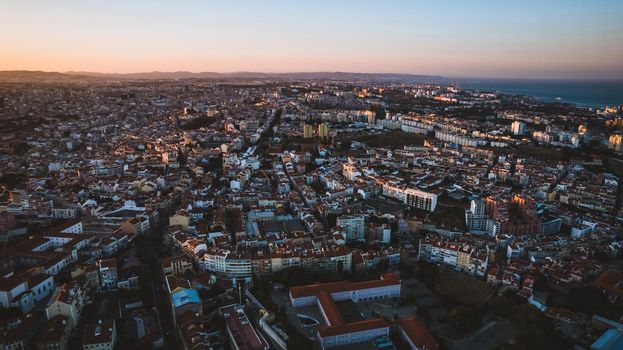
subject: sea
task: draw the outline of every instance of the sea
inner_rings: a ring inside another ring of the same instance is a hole
[[[543,102],[561,102],[574,104],[580,107],[602,108],[606,106],[615,106],[623,104],[623,80],[593,81],[583,80],[579,81],[565,80],[532,80],[498,79],[457,78],[453,80],[458,84],[460,88],[527,96]]]

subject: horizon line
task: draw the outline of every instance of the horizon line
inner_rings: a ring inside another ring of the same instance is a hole
[[[302,70],[288,71],[257,71],[249,70],[221,71],[201,70],[203,71],[177,70],[170,71],[164,70],[138,71],[130,72],[112,72],[81,70],[68,70],[64,71],[56,70],[26,69],[3,69],[0,73],[15,72],[29,72],[52,73],[71,75],[90,74],[113,75],[124,75],[153,74],[157,73],[166,74],[184,73],[193,74],[205,74],[207,73],[228,75],[248,73],[246,74],[264,74],[268,75],[273,74],[277,75],[292,74],[335,74],[340,73],[370,75],[405,75],[431,77],[449,79],[477,79],[500,80],[522,80],[545,81],[594,81],[623,82],[623,76],[611,78],[597,77],[571,77],[567,78],[553,77],[530,77],[508,76],[482,76],[460,75],[426,74],[406,72],[384,72],[380,71],[370,72],[335,70],[314,70],[306,71]]]

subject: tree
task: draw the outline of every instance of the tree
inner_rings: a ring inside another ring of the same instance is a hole
[[[460,332],[464,332],[473,329],[481,324],[481,319],[478,313],[471,308],[466,306],[461,305],[452,309],[450,313],[451,320]]]
[[[184,273],[183,275],[185,279],[187,279],[189,281],[193,281],[194,279],[194,271],[190,269],[187,269]]]
[[[439,274],[439,269],[436,264],[424,262],[420,262],[419,267],[416,273],[416,276],[430,289],[434,289],[435,281]]]
[[[602,313],[608,309],[609,302],[606,295],[605,295],[600,291],[591,287],[580,287],[572,290],[565,303],[565,307],[566,307],[575,311],[589,314]]]
[[[386,272],[388,271],[390,266],[389,264],[389,260],[387,259],[382,259],[378,264],[378,268],[380,272]]]
[[[519,331],[516,344],[518,349],[563,349],[569,346],[563,338],[554,328],[550,320],[545,317],[541,312],[531,305],[527,303],[517,303],[511,296],[499,296],[492,299],[489,304],[489,310],[495,314],[511,321],[518,327]]]
[[[344,271],[344,264],[342,260],[339,260],[337,264],[337,270],[338,274],[342,274]]]
[[[541,273],[537,271],[535,274],[534,290],[543,291],[548,290],[548,283],[546,278]]]
[[[29,149],[29,144],[25,142],[21,141],[21,142],[16,143],[14,147],[14,154],[17,155],[22,155],[27,153]]]

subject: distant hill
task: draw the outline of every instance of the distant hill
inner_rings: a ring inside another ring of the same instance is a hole
[[[37,81],[53,82],[55,81],[62,82],[82,80],[89,79],[93,79],[87,76],[82,76],[56,72],[35,71],[19,70],[13,71],[0,71],[0,81],[7,82],[14,82]]]
[[[129,73],[110,73],[88,72],[78,72],[70,71],[65,74],[109,79],[130,80],[158,80],[181,79],[210,79],[223,77],[221,73],[211,72],[200,72],[198,73],[185,71],[167,72],[163,72],[155,71],[151,72]]]
[[[224,79],[228,78],[241,79],[279,79],[302,80],[347,80],[390,81],[436,81],[445,80],[442,76],[419,75],[409,74],[385,73],[364,73],[342,72],[302,72],[280,73],[248,72],[244,71],[240,72],[223,73],[213,72],[189,72],[185,71],[169,72],[161,72],[155,71],[153,72],[118,74],[83,72],[67,72],[67,74],[96,77],[119,79]]]
[[[449,80],[441,76],[407,74],[391,73],[365,73],[343,72],[303,72],[281,73],[243,72],[222,73],[214,72],[189,72],[185,71],[167,72],[152,72],[130,73],[123,74],[117,73],[81,72],[70,71],[65,73],[55,72],[33,71],[21,71],[0,71],[0,81],[66,81],[91,79],[118,80],[161,80],[184,79],[264,79],[287,80],[334,80],[351,81],[406,82],[412,83],[417,82],[427,83],[444,82]]]

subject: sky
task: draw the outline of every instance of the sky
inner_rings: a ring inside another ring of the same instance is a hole
[[[507,0],[460,0],[428,1],[412,0],[357,1],[343,0],[283,0],[172,1],[149,0],[68,1],[64,0],[0,0],[0,70],[88,71],[114,73],[161,71],[225,72],[246,71],[277,72],[330,71],[410,73],[463,77],[580,79],[623,79],[623,0]]]

